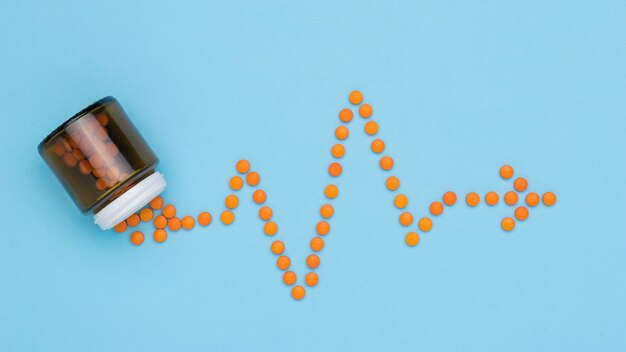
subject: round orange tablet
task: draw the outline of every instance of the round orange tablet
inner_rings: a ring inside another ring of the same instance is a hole
[[[262,206],[259,210],[259,216],[262,220],[267,221],[271,219],[273,214],[273,212],[271,208],[267,206]]]
[[[162,209],[161,208],[164,203],[163,199],[159,196],[156,196],[151,202],[150,200],[149,206],[154,210]]]
[[[432,215],[437,216],[441,215],[443,211],[443,205],[441,202],[435,201],[436,202],[432,202],[429,208],[430,211]]]
[[[518,201],[518,194],[512,191],[508,191],[510,192],[505,193],[504,200],[507,205],[515,205]]]
[[[369,135],[374,135],[378,132],[379,128],[378,124],[374,121],[370,121],[366,123],[364,128],[365,132]]]
[[[127,228],[128,226],[126,222],[127,221],[122,221],[114,227],[114,230],[119,233],[120,233],[124,232]]]
[[[538,194],[534,192],[531,192],[526,195],[526,204],[529,206],[533,207],[538,205],[540,200],[540,198]]]
[[[342,168],[340,164],[336,162],[334,162],[329,165],[328,171],[331,176],[336,177],[340,176],[342,172]]]
[[[480,197],[477,193],[473,192],[471,192],[467,194],[466,198],[466,202],[469,206],[474,207],[478,205],[480,201]]]
[[[529,214],[528,208],[521,206],[515,209],[515,216],[518,220],[523,221],[527,219]]]
[[[320,237],[315,237],[310,241],[310,245],[311,249],[317,252],[321,251],[324,247],[324,240]]]
[[[161,243],[165,242],[167,238],[167,232],[163,229],[156,229],[153,234],[153,238],[156,242]]]
[[[344,140],[348,138],[349,134],[349,131],[347,127],[343,126],[340,126],[336,128],[335,134],[336,138],[340,140]]]
[[[153,223],[156,228],[160,228],[161,229],[166,227],[167,225],[167,218],[162,215],[158,215],[160,216],[155,217]]]
[[[313,287],[317,285],[319,281],[318,275],[312,271],[305,276],[305,282],[307,286]]]
[[[509,165],[505,165],[501,167],[499,172],[501,177],[505,179],[509,179],[512,177],[513,177],[514,172],[513,168]]]
[[[430,231],[432,228],[432,226],[433,224],[431,219],[426,217],[424,217],[419,220],[418,226],[421,231],[426,232]]]
[[[167,227],[172,231],[177,231],[181,228],[182,224],[181,220],[179,218],[175,217],[168,219],[168,223]]]
[[[386,186],[388,190],[393,191],[397,190],[399,188],[400,184],[400,180],[395,176],[391,176],[387,178],[386,182]]]
[[[163,206],[162,214],[167,218],[171,218],[175,216],[176,214],[176,209],[173,205],[169,204],[164,207]]]
[[[289,268],[290,264],[290,259],[288,256],[282,255],[277,259],[277,267],[281,270],[286,270]]]
[[[285,246],[283,242],[278,240],[276,241],[274,241],[271,245],[271,250],[273,254],[279,255],[283,253],[285,249]]]
[[[296,300],[302,300],[305,296],[305,289],[301,286],[294,286],[292,289],[291,293],[292,297]]]
[[[341,110],[339,114],[339,117],[342,122],[347,123],[351,121],[353,117],[353,111],[347,108],[345,108]]]
[[[253,201],[258,204],[261,204],[265,202],[267,197],[265,192],[264,191],[259,189],[259,190],[254,191],[253,196]]]
[[[359,107],[359,112],[360,116],[364,118],[368,118],[372,116],[373,112],[373,109],[371,105],[369,104],[364,104]]]
[[[451,206],[455,204],[457,200],[457,197],[455,193],[450,191],[449,191],[445,193],[444,194],[442,198],[444,204],[448,206]]]
[[[193,217],[189,216],[184,216],[181,221],[183,229],[190,230],[195,226],[195,220]]]
[[[343,157],[345,154],[345,147],[341,144],[335,144],[331,149],[331,153],[333,156],[333,157],[338,159]]]
[[[264,233],[269,236],[272,236],[276,234],[278,230],[278,227],[276,223],[272,221],[269,221],[264,224]]]
[[[394,204],[397,208],[402,209],[404,209],[408,204],[408,198],[403,194],[398,194],[394,199]]]
[[[251,172],[246,175],[246,181],[249,186],[253,187],[257,186],[260,182],[260,175],[256,172]]]
[[[142,221],[147,222],[151,221],[153,217],[153,213],[152,209],[148,208],[145,208],[140,211],[139,216]]]
[[[357,105],[361,103],[363,99],[363,96],[361,92],[357,90],[353,90],[349,95],[349,100],[353,105]]]
[[[514,187],[518,192],[522,192],[526,190],[528,186],[528,183],[526,179],[521,177],[514,179]]]
[[[228,210],[221,212],[220,219],[224,225],[228,225],[232,224],[234,221],[234,214],[232,211]]]
[[[201,212],[198,216],[198,223],[202,226],[208,226],[212,221],[212,217],[210,213],[206,212]]]
[[[413,215],[409,212],[403,212],[399,217],[399,222],[400,222],[402,226],[410,226],[413,222]]]
[[[243,187],[244,183],[243,179],[239,176],[235,176],[230,179],[229,184],[232,190],[239,190]]]
[[[134,213],[136,214],[133,214],[126,219],[127,224],[132,227],[137,226],[139,225],[141,220],[138,214]]]
[[[326,187],[324,192],[327,198],[332,199],[336,198],[338,195],[339,191],[337,186],[332,184]]]
[[[320,263],[320,258],[316,254],[312,254],[307,257],[306,262],[307,266],[312,269],[319,267]]]
[[[239,203],[238,197],[234,195],[228,195],[225,199],[225,206],[230,209],[236,209]]]
[[[330,226],[328,222],[324,221],[321,221],[317,223],[316,228],[316,232],[320,235],[324,235],[328,234],[330,230]]]
[[[485,196],[485,201],[489,206],[493,206],[497,204],[499,200],[499,195],[495,192],[489,191],[491,192],[487,192]]]
[[[542,199],[543,203],[547,206],[553,206],[556,202],[556,195],[552,192],[547,192],[543,194]]]
[[[405,241],[407,245],[412,247],[416,246],[419,242],[420,238],[418,234],[415,232],[409,232],[405,237]]]
[[[332,217],[334,213],[334,208],[329,204],[325,204],[320,208],[320,212],[321,216],[327,219]]]
[[[380,160],[380,167],[384,170],[389,170],[393,167],[394,163],[393,159],[391,157],[387,156],[383,156]]]
[[[375,139],[377,140],[372,141],[371,146],[372,151],[375,153],[379,154],[383,152],[385,148],[385,145],[383,141],[379,139]]]
[[[513,230],[515,226],[515,222],[512,218],[508,217],[506,217],[502,219],[501,224],[502,229],[506,231],[511,231]]]
[[[247,160],[243,159],[241,160],[239,160],[236,165],[236,169],[239,173],[243,174],[247,173],[250,169],[250,164]]]
[[[137,246],[142,244],[144,241],[144,235],[143,233],[139,231],[136,231],[131,234],[130,239],[131,243]]]
[[[290,286],[294,284],[295,284],[297,277],[295,273],[291,271],[286,271],[283,275],[283,281],[286,285]]]

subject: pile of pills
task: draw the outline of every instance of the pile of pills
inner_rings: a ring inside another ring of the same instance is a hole
[[[336,181],[341,175],[343,170],[341,160],[347,152],[343,143],[349,136],[350,132],[347,126],[354,119],[354,113],[349,107],[339,111],[339,119],[342,124],[334,130],[337,143],[332,146],[330,152],[332,159],[328,166],[329,182],[324,188],[323,193],[327,200],[319,209],[319,219],[315,227],[315,234],[310,241],[311,254],[306,257],[305,263],[309,271],[301,278],[291,269],[291,259],[286,253],[286,244],[276,238],[280,226],[273,220],[273,210],[267,203],[268,195],[259,187],[262,178],[259,173],[251,170],[251,164],[246,160],[239,160],[235,166],[237,174],[229,179],[230,194],[224,198],[224,209],[218,216],[223,225],[231,225],[235,220],[234,210],[241,204],[237,194],[246,186],[253,188],[252,201],[258,208],[258,217],[263,221],[263,233],[271,239],[270,252],[276,256],[276,266],[282,272],[282,280],[284,284],[291,287],[291,294],[294,299],[301,300],[306,296],[306,287],[315,287],[319,282],[319,277],[316,271],[321,265],[320,253],[325,247],[324,238],[331,233],[331,223],[334,213],[333,201],[339,197],[340,191]],[[358,91],[352,91],[349,96],[350,103],[358,108],[358,114],[364,122],[364,132],[373,139],[370,145],[372,152],[379,156],[378,160],[380,169],[387,174],[385,186],[393,195],[393,204],[398,210],[398,220],[401,226],[408,228],[415,226],[416,230],[407,232],[404,238],[406,244],[412,248],[420,243],[420,233],[427,233],[433,229],[433,218],[441,216],[446,208],[457,204],[457,195],[451,191],[445,192],[440,199],[430,203],[427,216],[415,216],[405,209],[409,206],[409,196],[400,192],[401,182],[398,176],[393,175],[394,159],[385,153],[385,141],[376,137],[379,132],[379,124],[372,119],[373,107],[363,101],[363,94]],[[125,232],[129,228],[138,226],[142,222],[152,222],[155,228],[153,235],[154,241],[161,243],[166,241],[170,232],[193,229],[197,224],[204,227],[209,226],[213,220],[212,214],[204,211],[195,216],[186,215],[180,216],[174,205],[165,203],[161,197],[156,197],[148,206],[116,226],[114,231]],[[556,203],[556,195],[549,191],[540,196],[532,191],[524,195],[526,206],[517,206],[520,196],[526,192],[528,185],[526,178],[518,177],[513,180],[513,189],[501,195],[495,192],[488,192],[482,197],[476,192],[466,193],[465,201],[469,207],[478,207],[483,198],[487,206],[497,206],[501,198],[507,206],[516,206],[511,217],[505,217],[501,222],[501,227],[506,231],[513,231],[516,221],[525,221],[529,214],[528,207],[536,207],[541,202],[548,207]],[[515,173],[511,166],[505,165],[500,168],[500,176],[506,180],[512,179]],[[130,236],[130,241],[135,245],[141,245],[145,239],[142,231],[133,231]],[[303,279],[304,284],[296,285],[299,279]]]

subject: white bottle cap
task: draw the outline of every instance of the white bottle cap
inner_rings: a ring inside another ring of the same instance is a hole
[[[150,201],[163,192],[166,186],[166,182],[162,174],[156,171],[129,189],[94,215],[94,220],[95,224],[99,225],[102,230],[107,230],[112,228],[149,203]]]

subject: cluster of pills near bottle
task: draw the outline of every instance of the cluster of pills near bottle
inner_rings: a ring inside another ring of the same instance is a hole
[[[339,196],[340,190],[335,181],[343,172],[341,161],[346,152],[343,142],[348,138],[350,132],[347,126],[354,118],[352,109],[346,108],[339,111],[339,118],[342,124],[335,129],[335,136],[338,142],[331,147],[330,153],[333,159],[329,164],[327,171],[332,181],[325,186],[323,193],[327,200],[319,209],[320,218],[315,227],[315,234],[310,242],[311,254],[306,257],[305,262],[309,271],[304,277],[304,284],[309,287],[315,287],[319,282],[319,277],[316,271],[322,262],[319,254],[325,246],[324,237],[328,236],[331,230],[330,222],[335,210],[331,202]],[[115,231],[122,232],[143,222],[153,222],[156,229],[153,233],[154,240],[160,243],[165,242],[168,236],[168,231],[191,230],[197,224],[208,227],[212,222],[212,215],[208,212],[201,212],[195,218],[189,215],[178,217],[175,206],[170,204],[165,205],[161,197],[156,197],[148,206],[116,226]],[[292,287],[291,296],[298,301],[304,298],[306,291],[303,285],[296,285],[298,278],[297,274],[290,270],[292,260],[286,253],[285,243],[275,238],[279,228],[277,223],[273,221],[273,209],[267,205],[267,193],[261,189],[256,189],[252,193],[252,200],[258,207],[258,216],[263,222],[263,233],[274,240],[270,243],[270,250],[276,257],[276,266],[283,272],[282,280],[285,285]],[[365,133],[373,138],[370,147],[373,153],[380,156],[379,167],[385,172],[392,172],[394,165],[394,159],[385,153],[385,143],[382,139],[374,137],[379,133],[379,126],[373,119],[373,106],[363,102],[363,95],[358,91],[352,91],[349,96],[349,102],[358,107],[358,115],[366,121],[364,128]],[[239,160],[236,165],[237,174],[228,181],[233,194],[227,196],[224,201],[225,210],[222,211],[219,218],[224,225],[231,225],[235,219],[234,211],[239,205],[239,199],[236,193],[246,185],[255,189],[261,181],[259,173],[251,170],[250,163],[246,160]],[[388,190],[394,193],[393,203],[400,212],[398,219],[400,225],[407,228],[416,223],[418,230],[423,233],[429,232],[433,226],[433,221],[429,216],[425,216],[416,221],[412,213],[406,210],[409,204],[408,195],[399,192],[401,182],[397,176],[391,175],[386,178],[385,185]],[[430,214],[434,217],[440,216],[446,207],[450,207],[456,204],[457,196],[453,191],[449,191],[443,194],[441,201],[432,202],[429,207]],[[514,191],[508,192],[503,196],[506,204],[512,206],[517,204],[518,194],[524,192],[528,185],[526,179],[518,178],[514,182]],[[414,247],[419,243],[420,237],[417,231],[409,231],[404,238],[408,246]],[[466,202],[471,208],[479,205],[481,197],[476,192],[471,192],[466,195]],[[539,196],[533,192],[526,194],[526,203],[530,208],[539,205]],[[528,216],[528,208],[519,205],[513,215],[520,221],[524,221]],[[140,231],[133,231],[130,237],[132,244],[139,245],[144,242],[144,234]],[[494,192],[488,192],[484,197],[486,203],[491,206],[498,204],[499,196]],[[556,196],[548,191],[542,196],[543,203],[551,207],[556,201]],[[513,230],[516,221],[510,217],[502,219],[502,228],[507,231]],[[500,170],[501,176],[506,179],[513,178],[513,168],[505,164]]]

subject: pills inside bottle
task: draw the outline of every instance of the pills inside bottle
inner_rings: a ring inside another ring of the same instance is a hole
[[[105,230],[110,229],[143,207],[162,192],[167,187],[163,175],[156,170],[158,159],[126,114],[117,100],[112,97],[106,97],[90,105],[69,119],[46,137],[38,146],[39,152],[81,211],[86,214],[93,214],[95,223]]]

